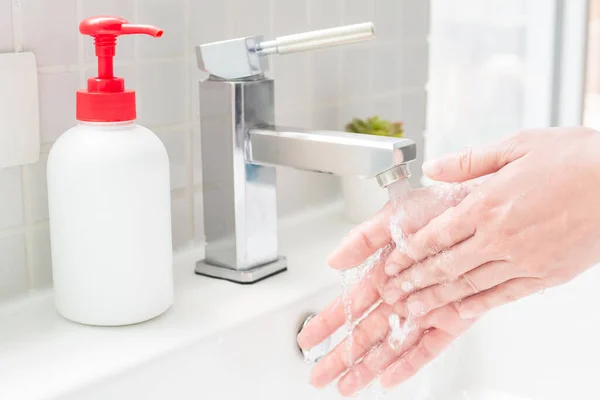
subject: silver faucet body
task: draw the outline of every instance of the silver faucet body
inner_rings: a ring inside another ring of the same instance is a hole
[[[409,176],[407,163],[416,158],[416,144],[408,139],[329,131],[311,131],[294,128],[279,127],[275,125],[274,81],[261,73],[247,73],[253,68],[247,68],[239,78],[225,78],[213,75],[199,84],[200,102],[204,220],[206,241],[205,260],[197,262],[196,273],[239,283],[253,283],[286,270],[286,259],[278,253],[276,185],[276,165],[343,176],[376,177],[382,187]],[[215,57],[214,44],[210,44],[211,57]],[[202,51],[198,50],[199,59],[202,63]],[[214,58],[211,65],[219,60]]]

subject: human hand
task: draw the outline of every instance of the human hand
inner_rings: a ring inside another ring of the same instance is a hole
[[[584,128],[527,131],[493,146],[474,149],[444,158],[424,167],[426,174],[436,181],[456,182],[492,174],[488,179],[474,190],[457,206],[449,209],[407,239],[404,251],[394,257],[399,263],[386,265],[386,272],[393,276],[384,289],[384,301],[390,304],[405,300],[410,311],[419,315],[460,300],[458,311],[463,318],[471,319],[493,308],[568,281],[600,260],[600,134]]]
[[[381,381],[384,386],[391,387],[410,377],[435,356],[457,336],[471,325],[472,321],[462,321],[453,307],[446,307],[431,315],[413,322],[414,328],[402,343],[396,343],[390,335],[389,315],[397,313],[404,321],[408,316],[404,304],[398,304],[393,307],[381,303],[381,292],[389,279],[383,270],[387,254],[383,254],[373,267],[348,294],[352,320],[356,320],[373,307],[378,306],[353,329],[351,353],[347,352],[348,339],[333,350],[316,365],[311,374],[311,383],[317,387],[324,387],[348,370],[338,383],[340,394],[349,395],[357,392],[382,373]],[[357,266],[374,253],[392,243],[392,234],[389,220],[400,211],[405,217],[398,220],[401,230],[407,234],[415,233],[433,218],[459,203],[469,192],[471,184],[457,186],[444,186],[413,190],[401,204],[388,203],[378,214],[352,231],[329,259],[329,264],[335,269],[344,269]],[[307,349],[315,346],[331,335],[345,323],[344,301],[338,298],[311,320],[299,335],[298,342],[301,348]],[[359,363],[352,362],[363,358]]]

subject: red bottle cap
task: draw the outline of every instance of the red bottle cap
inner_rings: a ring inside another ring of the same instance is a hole
[[[106,16],[99,16],[85,19],[79,24],[80,33],[94,37],[95,53],[98,58],[98,77],[88,78],[87,90],[78,90],[77,95],[76,119],[80,121],[97,122],[108,122],[131,121],[136,119],[136,104],[134,91],[125,89],[124,79],[113,76],[113,58],[115,54],[117,36],[128,34],[145,34],[155,37],[161,37],[163,33],[161,29],[147,25],[133,25],[123,18]]]

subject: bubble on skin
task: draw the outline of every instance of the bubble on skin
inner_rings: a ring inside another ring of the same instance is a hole
[[[399,351],[402,345],[406,340],[411,333],[416,329],[417,325],[417,321],[415,317],[409,314],[408,318],[407,318],[402,325],[400,318],[398,314],[392,313],[388,318],[388,322],[390,326],[390,333],[388,337],[388,342],[391,348],[395,351]]]

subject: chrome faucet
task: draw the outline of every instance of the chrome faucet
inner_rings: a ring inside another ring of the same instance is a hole
[[[197,263],[196,270],[198,274],[245,284],[253,283],[286,270],[286,259],[278,253],[276,187],[276,165],[324,173],[377,179],[381,188],[410,176],[408,163],[416,158],[416,145],[412,140],[332,131],[314,131],[277,126],[274,122],[274,81],[264,76],[269,67],[267,55],[292,53],[372,39],[375,34],[373,24],[366,23],[281,37],[267,42],[262,36],[247,37],[197,46],[196,51],[199,68],[209,73],[209,78],[201,82],[199,87],[200,97],[202,164],[206,246],[205,259]]]

